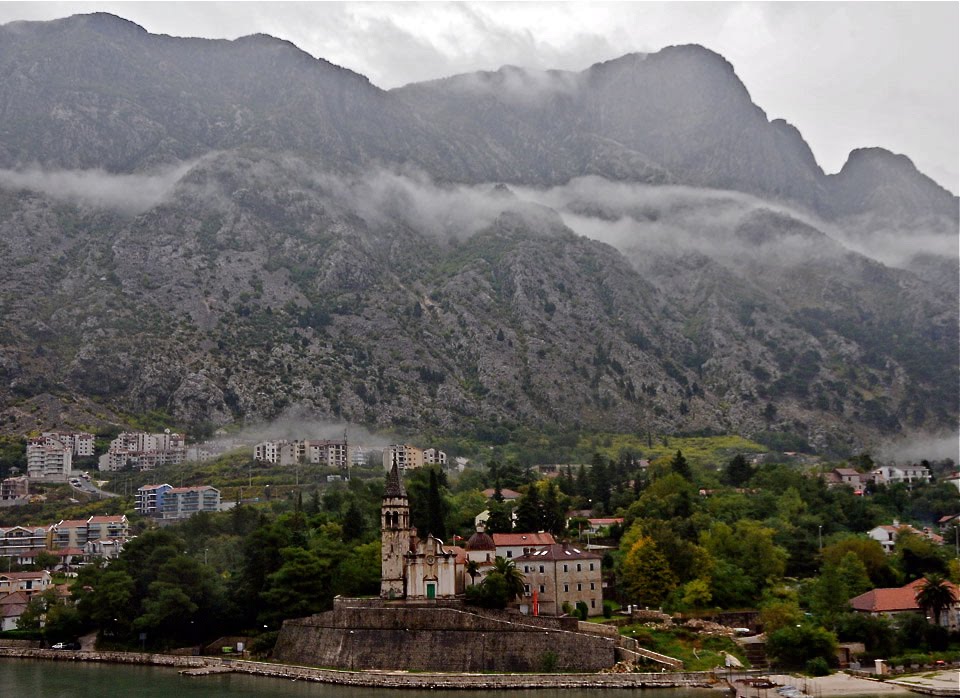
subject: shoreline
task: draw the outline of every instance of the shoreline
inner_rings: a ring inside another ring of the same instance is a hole
[[[0,658],[77,662],[96,662],[174,667],[193,676],[231,672],[270,677],[358,687],[408,689],[503,690],[578,688],[684,688],[727,689],[723,679],[712,672],[555,674],[487,674],[387,671],[349,671],[226,658],[125,652],[87,651],[70,651],[20,648],[0,648]]]

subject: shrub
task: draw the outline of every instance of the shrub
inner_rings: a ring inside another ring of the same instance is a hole
[[[815,657],[809,660],[808,660],[805,666],[805,672],[812,676],[825,676],[831,673],[830,667],[827,662],[823,657]]]
[[[836,653],[837,643],[836,636],[823,628],[811,625],[783,627],[769,635],[767,643],[767,653],[776,659],[777,663],[785,668],[798,669],[804,668],[809,661],[818,657],[823,659],[829,665],[836,661]]]

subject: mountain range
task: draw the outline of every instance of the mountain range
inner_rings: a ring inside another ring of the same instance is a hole
[[[958,418],[958,199],[900,156],[877,147],[854,150],[839,174],[824,175],[798,129],[761,111],[724,57],[699,46],[675,46],[650,54],[631,54],[575,72],[501,68],[383,91],[352,71],[312,57],[285,41],[259,35],[228,41],[161,37],[109,14],[0,25],[0,250],[6,263],[0,285],[0,428],[13,433],[53,425],[96,426],[157,409],[186,424],[264,420],[296,408],[313,415],[403,431],[501,433],[518,427],[686,433],[733,432],[840,454],[906,431],[956,430]]]

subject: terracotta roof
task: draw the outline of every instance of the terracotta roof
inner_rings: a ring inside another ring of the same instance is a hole
[[[456,564],[465,564],[467,559],[466,552],[464,548],[458,546],[448,545],[444,545],[444,550],[449,553],[456,553]]]
[[[506,488],[501,488],[501,494],[506,501],[513,500],[520,498],[522,496],[519,492]],[[495,493],[495,488],[488,488],[482,491],[482,494],[489,499],[493,497]]]
[[[28,598],[24,592],[18,591],[0,597],[0,617],[11,618],[19,617],[27,607],[29,602]]]
[[[112,516],[91,516],[87,523],[122,523],[126,521],[125,515],[116,515]]]
[[[925,580],[921,578],[899,588],[881,588],[872,590],[851,599],[849,603],[855,610],[874,613],[887,612],[917,611],[921,609],[916,601],[916,596]],[[947,582],[954,594],[955,599],[960,599],[960,588],[951,582]]]
[[[597,525],[606,526],[615,524],[619,524],[623,523],[624,519],[619,517],[614,518],[593,518],[587,519],[591,525]]]
[[[539,532],[537,533],[494,533],[493,538],[494,542],[497,547],[512,546],[523,546],[527,545],[536,546],[552,545],[556,542],[551,533]]]
[[[54,525],[59,528],[75,528],[86,527],[88,522],[87,520],[62,520],[62,521]]]
[[[835,468],[834,472],[842,476],[860,476],[860,473],[854,469],[850,468]]]
[[[580,548],[567,544],[554,544],[546,546],[542,549],[532,553],[515,558],[518,562],[519,560],[528,561],[538,561],[579,560],[583,559],[592,560],[598,560],[602,559],[600,555],[588,551],[584,548]]]
[[[885,588],[875,589],[853,598],[849,603],[857,611],[874,613],[883,612],[914,611],[920,609],[915,600],[916,590],[904,587],[906,588]]]
[[[41,579],[45,576],[49,576],[49,572],[41,571],[39,572],[16,572],[0,573],[0,577],[3,577],[11,579],[27,580],[32,579]]]

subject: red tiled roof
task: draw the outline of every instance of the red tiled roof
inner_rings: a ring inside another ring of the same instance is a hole
[[[619,517],[617,518],[591,518],[587,521],[592,525],[597,525],[606,526],[615,524],[619,524],[623,523],[624,519]]]
[[[522,496],[520,493],[511,489],[503,488],[501,490],[501,494],[505,500],[512,500],[517,499]],[[482,491],[482,494],[489,499],[493,497],[495,493],[495,488],[488,488]]]
[[[556,542],[551,533],[541,532],[536,533],[495,533],[492,535],[494,542],[497,547],[510,546],[523,546],[527,545],[540,546],[556,544]]]
[[[919,610],[915,597],[915,590],[907,588],[881,588],[872,590],[851,599],[849,603],[856,611],[876,613]]]
[[[4,577],[10,579],[26,580],[31,579],[42,579],[45,575],[49,576],[48,572],[42,571],[38,572],[16,572],[0,573],[0,577]]]
[[[96,524],[103,523],[122,523],[126,520],[125,515],[116,515],[112,516],[91,516],[87,522]]]
[[[73,528],[86,527],[88,522],[87,520],[62,520],[62,521],[54,525],[59,528]]]
[[[921,609],[916,601],[916,596],[925,580],[921,578],[899,588],[881,588],[872,590],[851,599],[849,603],[857,611],[876,613],[887,612],[917,611]],[[955,599],[960,599],[960,588],[951,582],[947,582],[953,591]]]

